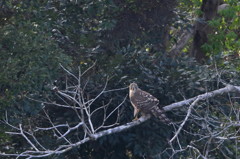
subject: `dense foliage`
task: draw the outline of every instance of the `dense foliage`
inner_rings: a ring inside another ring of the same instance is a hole
[[[89,82],[85,92],[90,96],[97,94],[105,84],[107,78],[109,78],[107,89],[126,87],[133,81],[137,82],[142,89],[150,92],[161,101],[161,106],[196,96],[196,95],[223,87],[222,80],[227,83],[240,85],[239,75],[240,63],[239,59],[240,47],[240,3],[236,0],[226,0],[228,7],[217,14],[216,18],[207,22],[211,28],[211,32],[208,36],[208,42],[200,46],[206,56],[205,63],[199,63],[189,54],[192,48],[191,41],[186,45],[181,54],[173,56],[168,54],[168,50],[177,42],[183,29],[190,29],[196,19],[203,14],[200,10],[201,1],[195,0],[186,1],[150,0],[99,0],[95,1],[89,0],[76,1],[70,0],[57,1],[51,0],[47,1],[39,0],[30,1],[2,0],[0,4],[0,102],[1,119],[5,118],[6,112],[11,122],[16,124],[25,123],[27,129],[33,127],[46,125],[46,120],[43,116],[42,105],[38,102],[32,101],[28,97],[38,100],[46,100],[57,101],[56,95],[52,90],[54,84],[60,88],[65,88],[66,72],[62,69],[61,65],[77,74],[79,65],[83,71],[96,63],[93,67],[82,79]],[[50,158],[122,159],[159,158],[170,158],[168,140],[173,136],[174,128],[160,123],[154,118],[136,127],[121,133],[110,135],[77,147],[66,153],[49,157]],[[239,109],[239,102],[236,97],[233,101],[226,96],[200,103],[194,112],[196,116],[203,116],[207,114],[220,121],[226,121],[226,117],[221,114],[228,114],[231,118],[231,104]],[[200,137],[193,134],[198,132],[208,136],[208,131],[203,129],[204,125],[210,125],[215,123],[198,122],[191,118],[183,128],[187,131],[180,134],[181,145],[186,146],[193,142],[198,149],[205,151],[204,146],[206,142],[212,142],[211,146],[215,146],[216,142],[204,140],[198,141]],[[4,152],[20,151],[29,146],[24,140],[17,137],[12,137],[3,133],[10,129],[1,123],[0,130],[0,151]],[[237,142],[226,141],[216,149],[208,153],[209,157],[222,158],[239,156],[239,146]],[[72,112],[66,112],[61,109],[47,108],[56,122],[60,121],[77,122],[76,118],[72,117]],[[112,99],[117,106],[126,95],[128,90],[122,90],[105,94],[94,107],[96,108],[103,102]],[[133,119],[133,111],[128,100],[121,109],[121,117],[120,124],[125,124]],[[176,122],[182,121],[188,108],[182,108],[168,113],[169,118]],[[194,158],[196,151],[190,149],[183,152],[177,153],[173,158]],[[42,141],[51,147],[53,137],[42,134],[38,134]],[[211,131],[219,131],[212,125]],[[239,120],[239,116],[232,119]],[[234,129],[228,133],[235,133]],[[176,149],[180,147],[173,145]]]

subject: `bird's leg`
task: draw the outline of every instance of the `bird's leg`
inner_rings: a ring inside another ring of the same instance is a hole
[[[133,121],[138,120],[139,109],[136,109],[135,107],[134,112],[134,117]]]

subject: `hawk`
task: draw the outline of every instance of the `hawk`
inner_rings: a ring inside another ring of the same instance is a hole
[[[157,118],[161,121],[166,124],[170,124],[171,123],[170,119],[166,117],[165,112],[164,110],[159,107],[159,100],[153,96],[151,94],[140,89],[136,83],[131,83],[129,87],[129,95],[131,103],[134,108],[134,116],[136,119],[139,112],[141,112],[143,116],[144,115],[148,114],[152,115]]]

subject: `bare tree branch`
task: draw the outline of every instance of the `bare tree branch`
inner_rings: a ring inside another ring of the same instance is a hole
[[[0,152],[0,155],[5,156],[14,156],[17,158],[21,157],[32,158],[37,158],[49,156],[55,154],[59,154],[64,153],[70,150],[74,147],[81,145],[92,140],[96,140],[107,135],[124,131],[140,124],[148,120],[150,117],[149,115],[143,116],[137,120],[118,126],[120,117],[119,112],[121,107],[126,100],[127,96],[122,100],[122,102],[110,109],[109,108],[112,103],[112,98],[105,105],[104,103],[96,108],[91,108],[94,104],[103,94],[115,91],[123,90],[127,88],[123,88],[111,90],[106,90],[107,86],[107,81],[105,84],[101,92],[94,97],[90,99],[84,95],[84,91],[87,86],[86,81],[85,85],[81,83],[81,73],[80,69],[78,77],[66,69],[63,69],[78,82],[74,85],[68,84],[65,90],[62,91],[57,88],[54,89],[62,101],[65,105],[52,102],[41,102],[44,104],[74,110],[79,121],[78,123],[70,126],[68,123],[62,123],[56,124],[51,118],[45,109],[43,109],[49,122],[49,127],[42,128],[37,126],[34,130],[27,131],[23,129],[21,123],[18,128],[10,123],[9,122],[6,112],[6,118],[3,122],[9,126],[15,131],[11,132],[5,132],[12,135],[20,135],[25,139],[30,146],[30,149],[18,154],[7,154]],[[191,149],[203,158],[206,158],[209,151],[206,144],[206,150],[204,154],[201,154],[199,150],[193,145],[189,145],[183,149],[178,138],[180,131],[185,131],[183,128],[189,118],[193,116],[195,120],[202,120],[208,122],[215,119],[208,117],[202,117],[198,114],[191,114],[195,111],[194,106],[200,101],[220,95],[232,92],[240,92],[240,87],[238,86],[227,85],[226,87],[199,95],[195,97],[171,104],[162,108],[166,111],[168,111],[185,106],[189,106],[186,116],[170,141],[170,146],[176,138],[180,149],[181,150],[175,150],[172,148],[174,154],[181,152],[187,149]],[[233,126],[240,126],[240,122],[233,122],[230,118],[224,127],[216,127],[220,130],[218,132],[214,132],[206,127],[209,133],[209,135],[202,136],[200,140],[209,138],[218,140],[220,145],[224,140],[231,139],[229,140],[237,139],[239,132],[234,134],[225,134],[226,131]],[[45,132],[53,132],[56,139],[64,142],[65,144],[56,145],[51,148],[47,148],[44,144],[37,140],[35,133],[40,131]],[[100,125],[96,125],[92,117],[99,111],[103,111],[103,117]],[[80,136],[78,141],[73,141],[68,137],[76,131],[80,131],[84,134]],[[113,123],[107,123],[108,119],[117,113],[116,121]],[[233,109],[232,112],[239,115],[239,111]]]
[[[174,136],[169,142],[171,143],[174,142],[172,141],[176,139],[176,138],[179,134],[183,127],[187,121],[191,113],[193,106],[195,106],[200,99],[198,95],[198,98],[189,106],[187,114],[184,120],[181,124],[179,128],[176,132]]]
[[[240,91],[240,87],[238,86],[227,85],[226,87],[216,90],[212,91],[213,92],[208,92],[189,99],[174,103],[163,107],[164,110],[167,111],[172,111],[170,110],[175,109],[181,107],[185,105],[190,105],[190,103],[194,101],[198,98],[200,99],[198,100],[204,100],[208,98],[211,98],[218,95],[222,95],[222,94],[231,92]]]

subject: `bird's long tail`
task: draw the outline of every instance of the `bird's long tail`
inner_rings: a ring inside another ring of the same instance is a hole
[[[151,108],[151,112],[153,115],[154,116],[157,118],[162,122],[166,124],[170,125],[172,122],[166,115],[165,111],[162,109],[158,107],[160,106],[156,105]]]

